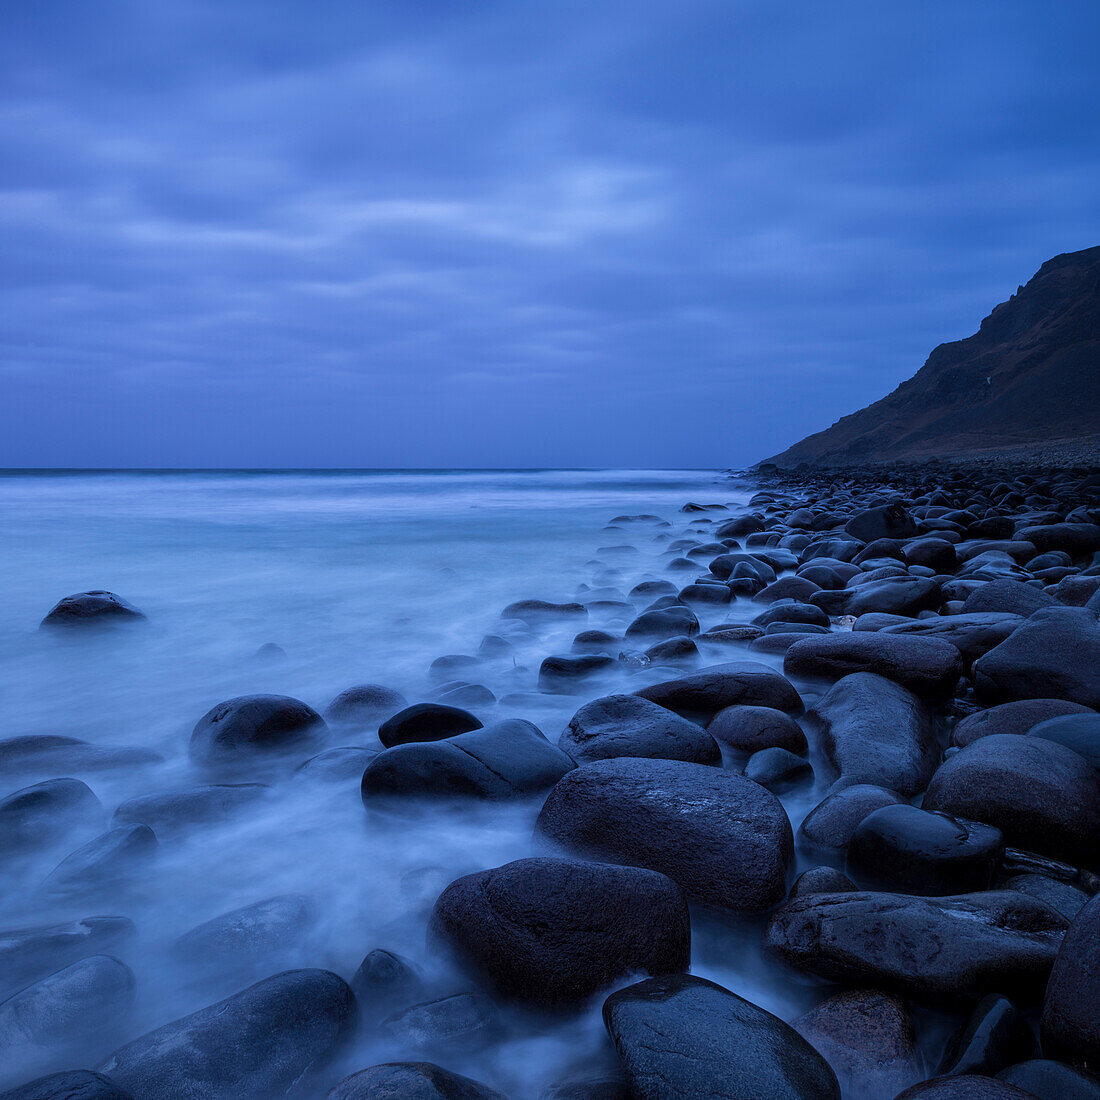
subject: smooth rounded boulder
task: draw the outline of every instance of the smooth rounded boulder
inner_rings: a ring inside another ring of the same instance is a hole
[[[736,756],[750,755],[762,749],[779,748],[802,755],[808,750],[804,732],[791,716],[777,709],[757,706],[737,705],[720,710],[707,724],[707,734]]]
[[[765,930],[765,951],[796,969],[847,985],[880,988],[935,1005],[974,1001],[996,991],[1032,1003],[1040,997],[1068,922],[1059,913],[1032,897],[1013,891],[992,891],[934,898],[867,891],[807,894],[790,900],[776,911]]]
[[[657,870],[677,882],[690,898],[716,908],[752,912],[768,908],[783,898],[794,845],[791,827],[783,806],[773,794],[741,775],[703,765],[674,761],[622,758],[585,764],[565,776],[549,793],[536,822],[536,835],[582,857]]]
[[[503,1094],[467,1077],[452,1072],[432,1063],[421,1062],[379,1064],[360,1071],[342,1080],[327,1093],[325,1100],[507,1100]]]
[[[801,699],[793,685],[783,676],[768,666],[755,662],[732,662],[707,667],[691,675],[653,685],[634,693],[689,719],[707,724],[717,712],[731,706],[744,705],[768,707],[799,715],[803,708]]]
[[[435,703],[421,703],[407,707],[389,718],[379,727],[378,736],[383,746],[387,748],[410,743],[437,741],[482,728],[482,722],[469,712],[457,707]]]
[[[114,593],[103,590],[93,590],[68,596],[62,599],[49,611],[40,624],[40,629],[122,625],[146,621],[146,615],[126,600]]]
[[[951,697],[959,678],[961,667],[961,656],[957,648],[940,639],[908,635],[873,632],[846,632],[805,638],[788,648],[784,662],[784,670],[787,675],[832,682],[857,672],[874,673],[901,685],[919,698],[932,702],[943,702]]]
[[[681,888],[665,875],[641,868],[589,863],[574,859],[530,858],[468,875],[450,884],[435,902],[429,931],[478,982],[502,996],[541,1005],[565,1005],[582,1001],[627,974],[642,972],[657,976],[686,970],[690,961],[690,932],[687,905]]]
[[[798,837],[801,847],[836,854],[844,853],[860,823],[869,815],[881,808],[899,804],[902,800],[898,794],[880,786],[856,783],[829,794],[807,814],[798,829]]]
[[[325,710],[323,716],[328,723],[335,726],[348,726],[364,728],[374,727],[409,705],[403,694],[384,685],[364,684],[346,689],[337,695]]]
[[[702,1097],[720,1097],[736,1100],[841,1100],[836,1075],[822,1056],[790,1026],[763,1009],[715,983],[688,974],[646,980],[613,993],[604,1004],[603,1017],[617,1053],[631,1095],[639,1100],[698,1100]]]
[[[1073,921],[1065,935],[1047,985],[1041,1021],[1041,1039],[1044,1053],[1093,1070],[1100,1066],[1100,1014],[1096,1011],[1100,1000],[1100,894],[1088,902]]]
[[[1004,850],[1004,840],[1000,830],[991,826],[931,812],[903,803],[878,809],[866,816],[855,829],[847,848],[847,872],[854,880],[871,888],[923,895],[945,895],[974,892],[989,888],[1000,866]]]
[[[979,1075],[960,1075],[939,1077],[910,1087],[896,1096],[893,1100],[1036,1100],[1033,1095],[1007,1083]]]
[[[100,827],[104,813],[102,805],[86,783],[72,778],[58,778],[22,788],[0,799],[0,855],[8,857],[58,844],[82,834],[87,835]]]
[[[1028,736],[994,734],[979,739],[946,760],[933,775],[923,799],[924,808],[993,825],[1003,832],[1007,844],[1090,868],[1100,867],[1100,848],[1096,845],[1100,830],[1100,778],[1094,768],[1078,754],[1055,742]]]
[[[584,705],[574,714],[558,741],[559,747],[579,763],[624,756],[682,760],[705,764],[720,764],[721,752],[713,737],[697,725],[642,697],[630,695],[613,695],[596,699]]]
[[[1090,708],[1058,699],[1031,699],[1006,703],[970,714],[958,722],[951,732],[951,744],[962,748],[979,738],[993,734],[1025,734],[1037,724],[1051,718],[1074,714],[1096,714]]]
[[[97,1070],[142,1100],[209,1100],[232,1097],[244,1100],[263,1100],[283,1093],[326,1063],[352,1031],[355,1019],[355,999],[347,983],[331,972],[320,970],[293,970],[268,978],[231,997],[154,1030],[115,1051]]]
[[[245,765],[287,756],[309,756],[323,748],[328,731],[325,722],[315,710],[299,700],[284,696],[268,695],[251,695],[233,698],[215,706],[200,719],[192,732],[190,750],[192,759],[204,766]]]

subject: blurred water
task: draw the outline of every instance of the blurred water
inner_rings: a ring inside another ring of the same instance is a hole
[[[321,710],[339,690],[362,682],[386,683],[415,701],[432,697],[429,662],[446,653],[475,654],[482,635],[501,628],[500,609],[519,598],[573,599],[581,585],[613,585],[625,593],[641,578],[666,576],[667,542],[688,533],[704,539],[708,525],[678,510],[689,499],[739,506],[748,499],[714,471],[368,471],[364,472],[8,474],[0,477],[0,561],[8,595],[0,612],[0,735],[61,734],[99,743],[148,746],[164,755],[165,763],[83,775],[109,814],[124,798],[203,782],[186,755],[191,727],[213,704],[239,694],[265,692],[293,695]],[[169,946],[180,933],[227,910],[278,894],[301,893],[311,897],[317,922],[285,964],[329,967],[349,979],[365,952],[380,946],[411,956],[450,993],[423,940],[427,914],[441,887],[460,874],[528,855],[536,805],[444,806],[409,823],[367,820],[355,781],[323,785],[290,775],[231,826],[204,828],[189,838],[165,838],[147,874],[93,897],[48,900],[36,888],[65,851],[6,866],[0,898],[0,928],[14,928],[98,914],[124,913],[137,923],[139,939],[117,952],[138,974],[138,1004],[118,1029],[129,1039],[266,975],[198,974],[172,963]],[[409,1051],[380,1035],[363,1039],[342,1066],[346,1073],[374,1062],[429,1055],[522,1099],[578,1065],[608,1057],[597,1005],[569,1019],[512,1019],[506,1039],[484,1050]],[[553,741],[585,697],[533,696],[541,657],[568,651],[577,624],[516,633],[511,656],[484,661],[465,678],[488,686],[503,703],[475,710],[485,723],[508,716],[530,717]],[[756,931],[702,916],[696,923],[694,968],[789,1018],[802,999],[797,987],[772,979],[758,961]],[[37,633],[41,618],[62,595],[98,587],[117,592],[147,613],[149,624],[106,636]],[[606,522],[619,513],[656,513],[672,525],[639,524],[605,532]],[[640,687],[645,674],[617,673],[585,695]],[[704,624],[749,618],[754,609],[746,604],[701,615]],[[267,664],[253,655],[268,641],[285,648],[286,660]],[[4,794],[44,776],[0,775]],[[22,1066],[0,1066],[0,1084],[17,1082]],[[628,619],[588,622],[620,631]],[[379,748],[372,734],[351,741]],[[807,806],[790,805],[795,825]]]

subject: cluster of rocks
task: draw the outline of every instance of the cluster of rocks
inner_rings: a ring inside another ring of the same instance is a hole
[[[56,777],[0,799],[4,850],[71,849],[38,889],[68,898],[140,868],[166,842],[207,822],[245,813],[287,773],[322,780],[356,777],[369,820],[420,812],[425,803],[514,800],[532,807],[530,856],[454,879],[437,897],[425,933],[458,984],[435,988],[408,959],[375,948],[350,979],[310,967],[263,976],[265,961],[316,919],[309,898],[284,894],[225,914],[182,935],[172,949],[187,966],[215,971],[251,955],[262,980],[145,1035],[124,1034],[136,980],[111,952],[135,932],[126,918],[102,917],[0,934],[8,999],[0,1003],[0,1049],[25,1066],[55,1064],[59,1047],[89,1069],[51,1073],[0,1098],[105,1100],[326,1095],[332,1100],[392,1097],[501,1100],[496,1089],[430,1061],[390,1062],[342,1074],[355,1036],[397,1035],[419,1049],[492,1050],[508,1007],[534,1027],[602,1002],[609,1062],[565,1074],[543,1100],[674,1100],[713,1096],[796,1100],[1100,1098],[1100,698],[1100,473],[1091,470],[935,469],[777,475],[736,515],[714,504],[685,504],[686,535],[673,539],[658,516],[617,516],[614,531],[645,531],[665,550],[665,572],[623,593],[609,569],[567,603],[525,600],[510,605],[474,655],[445,655],[431,667],[435,699],[415,703],[382,684],[351,687],[322,711],[286,696],[244,696],[215,706],[194,725],[189,753],[205,784],[124,801],[111,817],[84,782]],[[538,671],[538,689],[576,704],[556,742],[524,717],[487,718],[499,700],[486,686],[461,678],[510,648],[512,630],[536,631],[549,623],[579,627],[570,653],[550,653]],[[692,918],[729,931],[731,953],[758,936],[774,982],[814,991],[814,1005],[790,1021],[691,970]],[[22,738],[0,743],[0,767],[77,759],[143,765],[142,751],[86,746],[66,738]],[[108,592],[63,599],[42,625],[57,628],[141,621],[141,613]],[[619,692],[596,694],[612,675]]]

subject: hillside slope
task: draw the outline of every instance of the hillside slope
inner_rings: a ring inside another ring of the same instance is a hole
[[[922,368],[889,395],[765,461],[787,467],[803,463],[835,465],[978,455],[1087,443],[1100,445],[1100,246],[1051,258],[1011,299],[995,307],[973,336],[935,347]]]

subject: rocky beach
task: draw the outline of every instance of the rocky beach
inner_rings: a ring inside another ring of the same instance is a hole
[[[404,612],[375,654],[385,676],[325,650],[316,668],[281,634],[241,655],[262,624],[255,593],[267,591],[308,618],[330,613],[304,592],[278,586],[255,557],[222,578],[251,599],[255,622],[225,610],[225,649],[188,649],[203,619],[213,635],[219,609],[203,602],[209,580],[157,608],[104,576],[112,590],[44,594],[29,559],[12,573],[41,622],[5,623],[8,713],[31,728],[9,728],[1,744],[3,1100],[295,1097],[622,1100],[622,1098],[1087,1098],[1100,1096],[1100,469],[1009,460],[671,477],[664,482],[585,482],[584,509],[545,517],[530,539],[498,559],[523,569],[494,580],[498,608],[445,605],[475,584],[454,565],[464,553],[458,537],[486,556],[499,486],[475,485],[469,507],[489,510],[474,530],[443,526],[421,551],[395,529],[375,549],[379,562],[417,555],[426,594],[388,579],[369,600]],[[164,724],[126,714],[131,677],[160,696]],[[262,536],[259,498],[241,544],[286,559],[288,533]],[[152,552],[129,536],[111,552],[117,563]],[[205,668],[226,694],[215,699],[195,685]],[[595,518],[617,491],[631,507]],[[191,488],[207,514],[214,489]],[[343,504],[324,521],[346,528]]]

